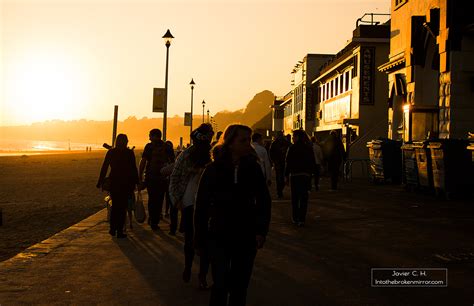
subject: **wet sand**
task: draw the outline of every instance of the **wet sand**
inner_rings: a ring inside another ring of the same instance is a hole
[[[104,194],[95,187],[105,151],[98,151],[86,153],[49,154],[20,156],[0,156],[0,208],[3,214],[3,224],[0,228],[0,262],[12,256],[32,245],[39,242],[95,213],[104,207]]]

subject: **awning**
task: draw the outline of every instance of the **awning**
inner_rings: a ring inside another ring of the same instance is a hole
[[[396,70],[401,68],[403,68],[399,66],[405,65],[405,57],[403,53],[401,56],[398,56],[388,62],[383,64],[378,67],[378,70],[382,72],[387,72],[387,73],[393,70]]]

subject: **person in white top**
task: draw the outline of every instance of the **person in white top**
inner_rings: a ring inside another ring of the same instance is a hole
[[[314,180],[315,190],[319,190],[319,184],[321,169],[323,162],[323,154],[321,146],[315,136],[314,135],[311,139],[313,144],[313,150],[315,158],[316,164],[316,165],[313,176],[314,176]]]
[[[265,178],[268,186],[272,185],[271,184],[271,165],[267,150],[265,148],[263,144],[263,136],[259,133],[254,133],[252,136],[252,146],[255,150],[257,154],[262,171]]]

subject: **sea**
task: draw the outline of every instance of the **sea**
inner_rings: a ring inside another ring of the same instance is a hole
[[[102,149],[102,144],[98,144],[78,142],[63,141],[31,140],[22,140],[4,139],[0,139],[0,156],[30,155],[40,154],[55,153],[63,151],[86,151],[86,147],[91,147],[92,150]]]

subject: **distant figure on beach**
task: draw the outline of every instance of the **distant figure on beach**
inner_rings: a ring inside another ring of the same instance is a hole
[[[329,136],[326,140],[323,145],[323,150],[326,161],[327,161],[328,169],[331,179],[331,190],[337,190],[338,182],[340,171],[341,165],[345,158],[346,153],[341,139],[336,131],[332,130]]]
[[[208,247],[214,284],[213,283],[209,306],[222,306],[227,305],[242,306],[246,305],[247,290],[251,276],[255,257],[258,249],[263,247],[268,230],[271,216],[271,201],[267,186],[259,164],[251,146],[251,137],[252,131],[249,127],[241,125],[230,125],[224,133],[224,139],[218,145],[217,155],[214,161],[206,167],[200,180],[195,209],[195,247],[201,253]]]
[[[214,133],[211,124],[201,124],[197,129],[192,132],[191,137],[193,144],[178,156],[173,172],[170,178],[170,195],[174,207],[182,209],[182,218],[185,240],[184,245],[185,261],[184,270],[182,276],[184,282],[189,282],[191,278],[191,272],[194,255],[194,208],[200,179],[205,166],[211,162],[210,149],[211,151],[211,141]],[[207,276],[209,268],[209,261],[207,252],[207,248],[202,248],[200,255],[200,269],[198,277],[199,285],[199,289],[208,289]]]
[[[270,146],[270,159],[274,166],[276,177],[276,186],[278,198],[281,199],[283,198],[283,192],[285,184],[285,177],[284,173],[285,169],[285,160],[288,149],[291,143],[287,141],[287,139],[283,136],[283,132],[279,131],[276,138]]]
[[[322,167],[323,161],[323,155],[322,148],[318,140],[314,135],[311,139],[312,143],[313,151],[315,159],[315,164],[316,162],[314,173],[313,172],[315,190],[319,190],[319,184]]]
[[[304,225],[307,211],[308,199],[308,193],[311,187],[311,178],[314,172],[316,163],[312,146],[308,136],[304,130],[295,130],[293,133],[293,144],[289,147],[286,158],[286,166],[285,171],[286,181],[286,185],[290,184],[291,190],[292,216],[292,222],[300,227]]]
[[[119,134],[116,139],[115,147],[107,151],[100,173],[99,179],[97,184],[97,188],[103,188],[109,166],[111,168],[109,176],[110,182],[110,191],[112,203],[109,234],[118,238],[125,238],[126,236],[123,232],[126,213],[130,199],[134,197],[134,191],[139,181],[134,152],[127,148],[128,140],[126,134]]]
[[[271,184],[271,165],[267,150],[264,146],[263,140],[263,136],[259,133],[254,133],[252,136],[252,146],[256,152],[259,159],[259,163],[261,167],[263,173],[268,186],[272,185]]]
[[[139,166],[140,189],[146,188],[148,193],[148,208],[149,214],[148,223],[153,230],[158,230],[163,207],[163,203],[168,187],[168,178],[160,172],[162,168],[174,162],[174,158],[175,158],[173,150],[163,142],[161,129],[152,129],[149,134],[150,143],[145,146]]]

